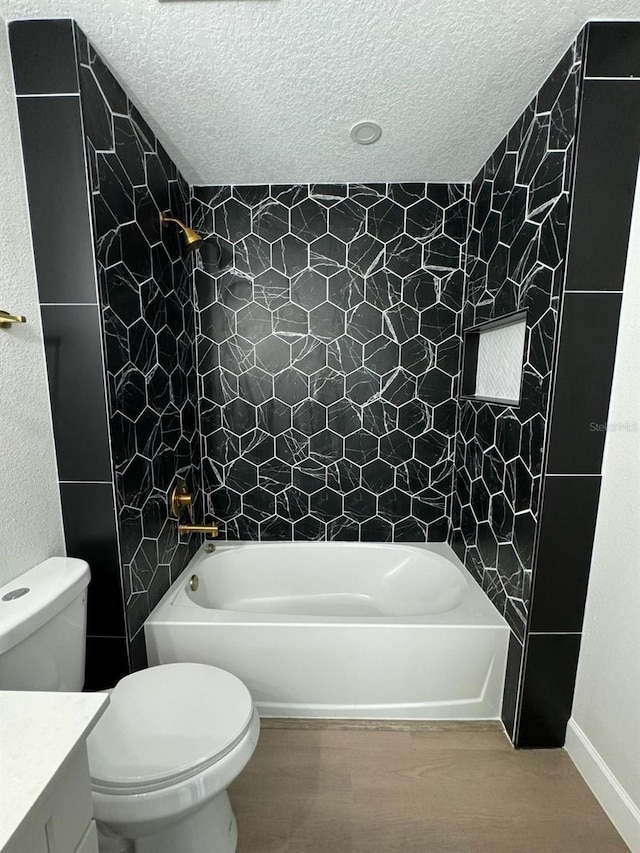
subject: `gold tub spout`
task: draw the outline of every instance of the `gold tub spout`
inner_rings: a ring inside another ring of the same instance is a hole
[[[183,524],[179,524],[178,529],[179,533],[197,533],[208,534],[212,537],[217,537],[219,532],[217,524],[207,525]]]

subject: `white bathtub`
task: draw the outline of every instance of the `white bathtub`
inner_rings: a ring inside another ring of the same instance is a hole
[[[234,673],[246,683],[262,716],[404,719],[486,719],[499,718],[509,632],[507,625],[447,545],[312,542],[226,543],[208,555],[203,546],[144,623],[150,665],[183,661],[210,663]],[[188,585],[193,574],[199,579],[195,593]]]

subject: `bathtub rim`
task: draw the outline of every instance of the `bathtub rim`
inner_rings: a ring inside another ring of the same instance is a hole
[[[213,553],[206,552],[207,542],[202,545],[145,620],[145,625],[162,624],[211,624],[245,626],[263,625],[289,627],[312,626],[316,627],[345,626],[374,629],[382,626],[403,628],[409,626],[419,626],[458,629],[463,626],[493,629],[500,628],[509,631],[507,622],[494,606],[480,586],[447,543],[407,543],[351,542],[279,541],[259,542],[242,540],[217,542]],[[325,544],[356,547],[362,545],[387,549],[392,547],[415,548],[445,558],[461,574],[467,585],[467,591],[461,603],[450,611],[424,616],[304,616],[300,615],[226,610],[204,607],[191,600],[185,591],[188,578],[197,571],[207,559],[214,559],[216,552],[253,548],[297,545],[320,546]]]

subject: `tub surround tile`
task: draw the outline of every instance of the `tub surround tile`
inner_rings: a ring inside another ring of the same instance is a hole
[[[578,37],[539,92],[472,183],[469,231],[466,247],[466,291],[462,314],[464,330],[521,311],[526,311],[525,354],[520,405],[505,405],[466,399],[459,402],[452,514],[451,545],[520,638],[524,639],[539,508],[542,460],[557,324],[558,298],[564,273],[564,257],[568,231],[568,205],[582,66],[583,36]]]
[[[622,291],[629,233],[640,149],[640,79],[630,80],[585,80],[582,102],[570,242],[567,265],[567,290],[590,291]]]
[[[563,747],[567,722],[570,717],[581,637],[581,634],[536,634],[530,633],[527,640],[526,659],[521,688],[521,703],[516,736],[516,744],[522,748],[558,748]]]
[[[553,405],[550,426],[547,472],[553,474],[596,474],[600,472],[606,435],[606,429],[618,331],[622,293],[579,294],[567,292],[564,299]]]
[[[114,511],[112,477],[99,310],[97,296],[79,96],[59,96],[53,92],[78,92],[78,84],[71,21],[21,21],[10,25],[12,55],[18,89],[18,105],[38,286],[39,290],[67,552],[87,559],[92,569],[89,597],[86,677],[88,690],[112,686],[128,669]],[[42,91],[50,94],[25,98],[21,95]],[[73,74],[69,69],[69,50],[73,64]]]
[[[640,144],[639,80],[583,79],[584,30],[472,185],[463,329],[526,307],[527,315],[526,355],[520,407],[506,407],[465,400],[460,405],[456,445],[451,544],[509,622],[513,632],[506,680],[503,713],[506,728],[517,746],[561,746],[570,710],[589,570],[631,212]],[[589,74],[634,73],[628,48],[637,36],[637,24],[589,24]],[[548,436],[547,460],[542,452]]]
[[[131,664],[139,669],[146,661],[141,626],[153,605],[182,570],[199,545],[196,535],[180,540],[175,519],[169,518],[168,497],[177,477],[186,479],[196,499],[194,515],[199,520],[205,516],[198,496],[200,452],[197,428],[197,390],[195,356],[195,317],[190,274],[191,259],[185,258],[179,229],[160,226],[160,211],[170,210],[175,217],[187,220],[188,188],[154,134],[80,29],[76,27],[81,103],[85,133],[94,231],[93,238],[102,328],[123,590]]]
[[[501,718],[509,738],[514,741],[517,712],[517,704],[520,682],[523,654],[523,646],[521,641],[512,631],[510,634],[505,675],[505,684],[501,714]]]
[[[566,277],[557,367],[550,419],[547,472],[537,554],[515,744],[526,747],[562,746],[570,713],[589,572],[600,485],[600,474],[606,429],[631,214],[640,144],[640,80],[585,80],[582,96]],[[605,49],[612,49],[611,39],[595,40],[602,62]],[[633,26],[624,32],[633,39]]]
[[[464,185],[391,184],[372,187],[367,185],[228,187],[194,187],[190,222],[207,239],[195,276],[199,321],[198,353],[205,488],[212,514],[222,522],[221,531],[229,539],[322,539],[380,541],[442,541],[447,535],[447,503],[452,489],[455,378],[458,372],[459,314],[462,303],[462,248],[467,226],[468,204]]]
[[[131,672],[135,672],[147,668],[148,665],[144,631],[140,629],[128,644],[129,667]]]
[[[64,483],[60,486],[67,556],[85,559],[91,570],[91,580],[88,597],[87,631],[89,635],[108,636],[122,636],[124,632],[124,619],[113,487],[111,483]]]
[[[626,21],[598,21],[588,24],[588,50],[586,62],[586,77],[625,78],[640,78],[640,22]]]
[[[549,438],[544,485],[527,634],[515,733],[515,745],[529,747],[562,746],[571,706],[597,511],[603,446],[615,354],[622,285],[627,256],[630,215],[640,144],[640,88],[637,80],[586,80],[581,90],[580,121],[576,145],[575,187],[572,197],[565,293],[559,293],[562,304],[555,384],[549,416]],[[601,63],[606,49],[613,50],[611,39],[596,37],[589,50],[597,46]],[[615,26],[622,42],[633,39],[637,24],[623,30]]]
[[[17,98],[39,295],[41,303],[96,303],[95,274],[88,203],[87,177],[84,162],[82,124],[78,96]]]
[[[47,20],[34,20],[12,21],[8,26],[16,91],[17,95],[43,95],[78,93],[78,80],[72,19],[49,19]]]
[[[63,481],[111,481],[111,472],[104,380],[100,339],[99,311],[96,305],[43,305],[41,309],[59,477]]]
[[[546,478],[543,509],[540,524],[534,591],[528,629],[534,632],[581,632],[582,626],[601,481],[601,476],[556,476]]]
[[[545,508],[574,487],[572,472],[599,474],[602,434],[567,443],[567,431],[606,415],[609,397],[584,386],[585,364],[609,387],[640,137],[635,23],[589,24],[587,77],[583,82],[583,31],[469,188],[462,184],[305,185],[189,188],[133,104],[77,26],[60,20],[15,22],[11,34],[39,286],[57,438],[70,408],[56,414],[56,400],[80,406],[66,356],[85,333],[91,358],[81,376],[99,364],[108,384],[92,384],[91,442],[62,440],[61,480],[105,480],[103,497],[112,488],[106,421],[110,430],[121,572],[99,571],[93,584],[114,601],[122,587],[126,607],[111,621],[94,611],[91,628],[115,633],[88,637],[88,690],[110,686],[127,670],[145,665],[143,619],[193,555],[197,542],[179,540],[165,503],[176,474],[185,477],[196,494],[197,518],[217,518],[227,539],[448,540],[512,628],[503,713],[506,729],[521,746],[561,746],[573,689],[580,635],[563,633],[579,623],[597,500],[595,484],[571,505],[575,543],[563,541]],[[519,407],[457,400],[461,331],[519,310],[528,312],[522,394]],[[185,260],[177,230],[159,228],[158,212],[169,209],[207,236],[199,256]],[[81,513],[74,484],[64,484],[65,518],[78,519],[87,533],[69,532],[73,547],[91,548],[103,532]],[[543,454],[567,253],[565,300],[549,464],[546,490]],[[573,338],[593,321],[595,304],[606,320],[604,349],[577,347]],[[75,59],[43,78],[48,51],[67,51],[75,44]],[[99,311],[82,332],[71,322],[73,306]],[[563,409],[566,383],[585,389],[578,406]],[[52,368],[52,343],[66,358]],[[556,566],[565,562],[560,598]],[[557,633],[529,632],[544,625]]]
[[[97,636],[88,661],[88,685],[104,686],[127,670],[127,638],[132,664],[139,668],[145,660],[144,638],[139,629],[151,605],[182,570],[198,544],[194,536],[180,542],[175,521],[168,518],[168,494],[177,476],[185,477],[197,497],[201,456],[197,431],[197,391],[195,357],[195,316],[190,276],[177,228],[160,229],[159,211],[170,210],[181,219],[187,219],[188,187],[138,111],[74,22],[51,20],[12,23],[12,51],[20,93],[37,93],[44,65],[56,51],[56,62],[47,63],[65,76],[61,82],[53,72],[46,97],[18,97],[26,173],[60,474],[62,485],[68,548],[88,554],[94,573],[90,603],[90,633],[121,634],[121,646]],[[85,490],[98,489],[100,516],[88,517],[76,500],[76,485]],[[105,496],[115,487],[120,576],[113,570],[113,508]],[[72,49],[72,65],[57,62],[57,51]],[[108,667],[109,650],[118,648],[112,673]],[[198,497],[194,511],[202,519],[205,511]],[[25,67],[34,51],[39,56],[30,70]],[[69,98],[50,94],[61,91],[80,93]],[[109,539],[108,547],[99,550],[96,543]]]

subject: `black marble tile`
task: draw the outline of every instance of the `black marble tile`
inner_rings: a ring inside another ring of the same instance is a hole
[[[571,232],[567,266],[566,290],[593,291],[622,291],[626,264],[628,240],[640,149],[640,81],[585,80],[582,100],[580,128],[577,151],[575,183],[573,197]]]
[[[84,688],[86,692],[107,690],[115,686],[121,678],[129,674],[129,663],[127,651],[127,642],[125,637],[112,637],[88,636],[86,646],[86,671]]]
[[[110,636],[122,636],[124,632],[124,619],[122,605],[122,593],[113,490],[111,483],[62,483],[60,487],[67,556],[84,559],[90,565],[91,575],[88,597],[87,633],[91,635]]]
[[[640,77],[640,21],[591,21],[588,26],[588,47],[586,61],[586,77]]]
[[[97,307],[89,305],[51,305],[42,307],[42,318],[59,477],[64,481],[111,481],[111,468],[101,348],[101,334]]]
[[[129,654],[130,668],[131,672],[135,672],[147,668],[148,664],[146,645],[146,640],[144,630],[139,630],[136,635],[129,644]]]
[[[621,294],[611,293],[587,294],[565,293],[549,442],[547,472],[555,474],[596,474],[600,472],[607,427],[607,420],[616,347],[621,299]]]
[[[200,492],[200,441],[197,418],[197,372],[194,292],[192,275],[194,256],[186,257],[178,228],[159,226],[159,210],[169,210],[179,219],[188,220],[189,188],[125,92],[78,27],[76,30],[80,68],[80,97],[89,162],[88,175],[93,206],[93,248],[98,274],[99,306],[103,321],[104,371],[90,391],[103,387],[105,373],[108,392],[107,402],[112,450],[121,569],[125,596],[124,612],[131,665],[135,670],[147,664],[142,626],[149,612],[198,548],[199,536],[178,537],[176,522],[168,514],[168,494],[178,478],[185,479],[195,498],[195,520],[209,521]],[[228,242],[223,239],[209,252],[202,251],[202,276],[215,285],[206,270],[214,267],[218,272],[220,248],[229,255]],[[223,420],[215,402],[202,419],[213,432]],[[218,389],[239,391],[237,377],[218,375]],[[63,379],[67,395],[74,395],[73,376],[68,370]],[[218,196],[221,203],[231,196],[230,188],[222,188]],[[76,371],[85,371],[84,352],[77,360]],[[232,501],[227,501],[221,511],[231,513]],[[242,302],[241,281],[234,291]],[[211,468],[204,469],[205,480],[212,477]],[[199,287],[198,299],[207,292]],[[200,363],[207,369],[204,353]]]
[[[534,578],[533,598],[530,609],[529,630],[536,632],[579,632],[582,628],[601,481],[600,477],[557,477],[546,477],[543,506],[538,537],[538,550]]]
[[[97,299],[88,202],[88,193],[79,102],[78,97],[19,98],[18,106],[39,294],[41,303],[95,303]]]
[[[521,707],[515,742],[516,746],[522,748],[559,748],[564,746],[566,727],[571,711],[581,636],[577,634],[529,634],[527,644],[526,659],[521,690]]]
[[[523,647],[521,642],[515,634],[510,631],[509,641],[501,717],[509,738],[513,741],[515,732],[517,704],[519,691],[521,667],[523,659]]]
[[[469,330],[481,323],[526,310],[526,347],[520,403],[516,406],[496,405],[473,400],[477,343],[470,330],[466,335],[455,465],[450,541],[471,573],[481,581],[486,594],[505,617],[520,643],[525,638],[534,545],[538,521],[539,486],[557,322],[554,280],[561,281],[566,251],[568,212],[567,175],[571,174],[581,78],[583,38],[582,33],[562,58],[537,95],[471,184],[468,236],[465,245],[466,294],[461,314],[464,328]],[[509,710],[512,725],[514,709]]]
[[[11,21],[8,26],[16,93],[20,95],[55,94],[69,94],[78,92],[78,81],[73,30],[73,22],[69,19],[48,19]]]
[[[209,285],[196,273],[196,287],[203,297],[199,315],[201,363],[211,372],[201,403],[207,413],[222,406],[221,435],[206,445],[210,460],[219,467],[220,477],[211,479],[212,494],[221,488],[233,490],[235,532],[247,526],[246,512],[260,537],[282,537],[390,540],[394,535],[446,538],[445,500],[451,491],[452,439],[455,425],[452,379],[458,371],[458,322],[463,284],[459,245],[468,207],[464,187],[434,188],[435,201],[426,198],[425,184],[391,185],[378,187],[257,187],[228,195],[220,187],[195,190],[191,217],[213,236],[237,241],[236,266]],[[423,244],[430,263],[454,264],[444,283],[423,268]],[[281,264],[279,244],[292,246],[304,267]],[[249,442],[244,438],[257,426],[278,440]],[[274,518],[272,504],[255,488],[277,495]],[[422,494],[415,506],[421,517],[412,519],[412,495]],[[220,367],[238,380],[221,382]],[[411,275],[403,280],[391,267]],[[241,301],[235,297],[239,287],[245,295]]]

